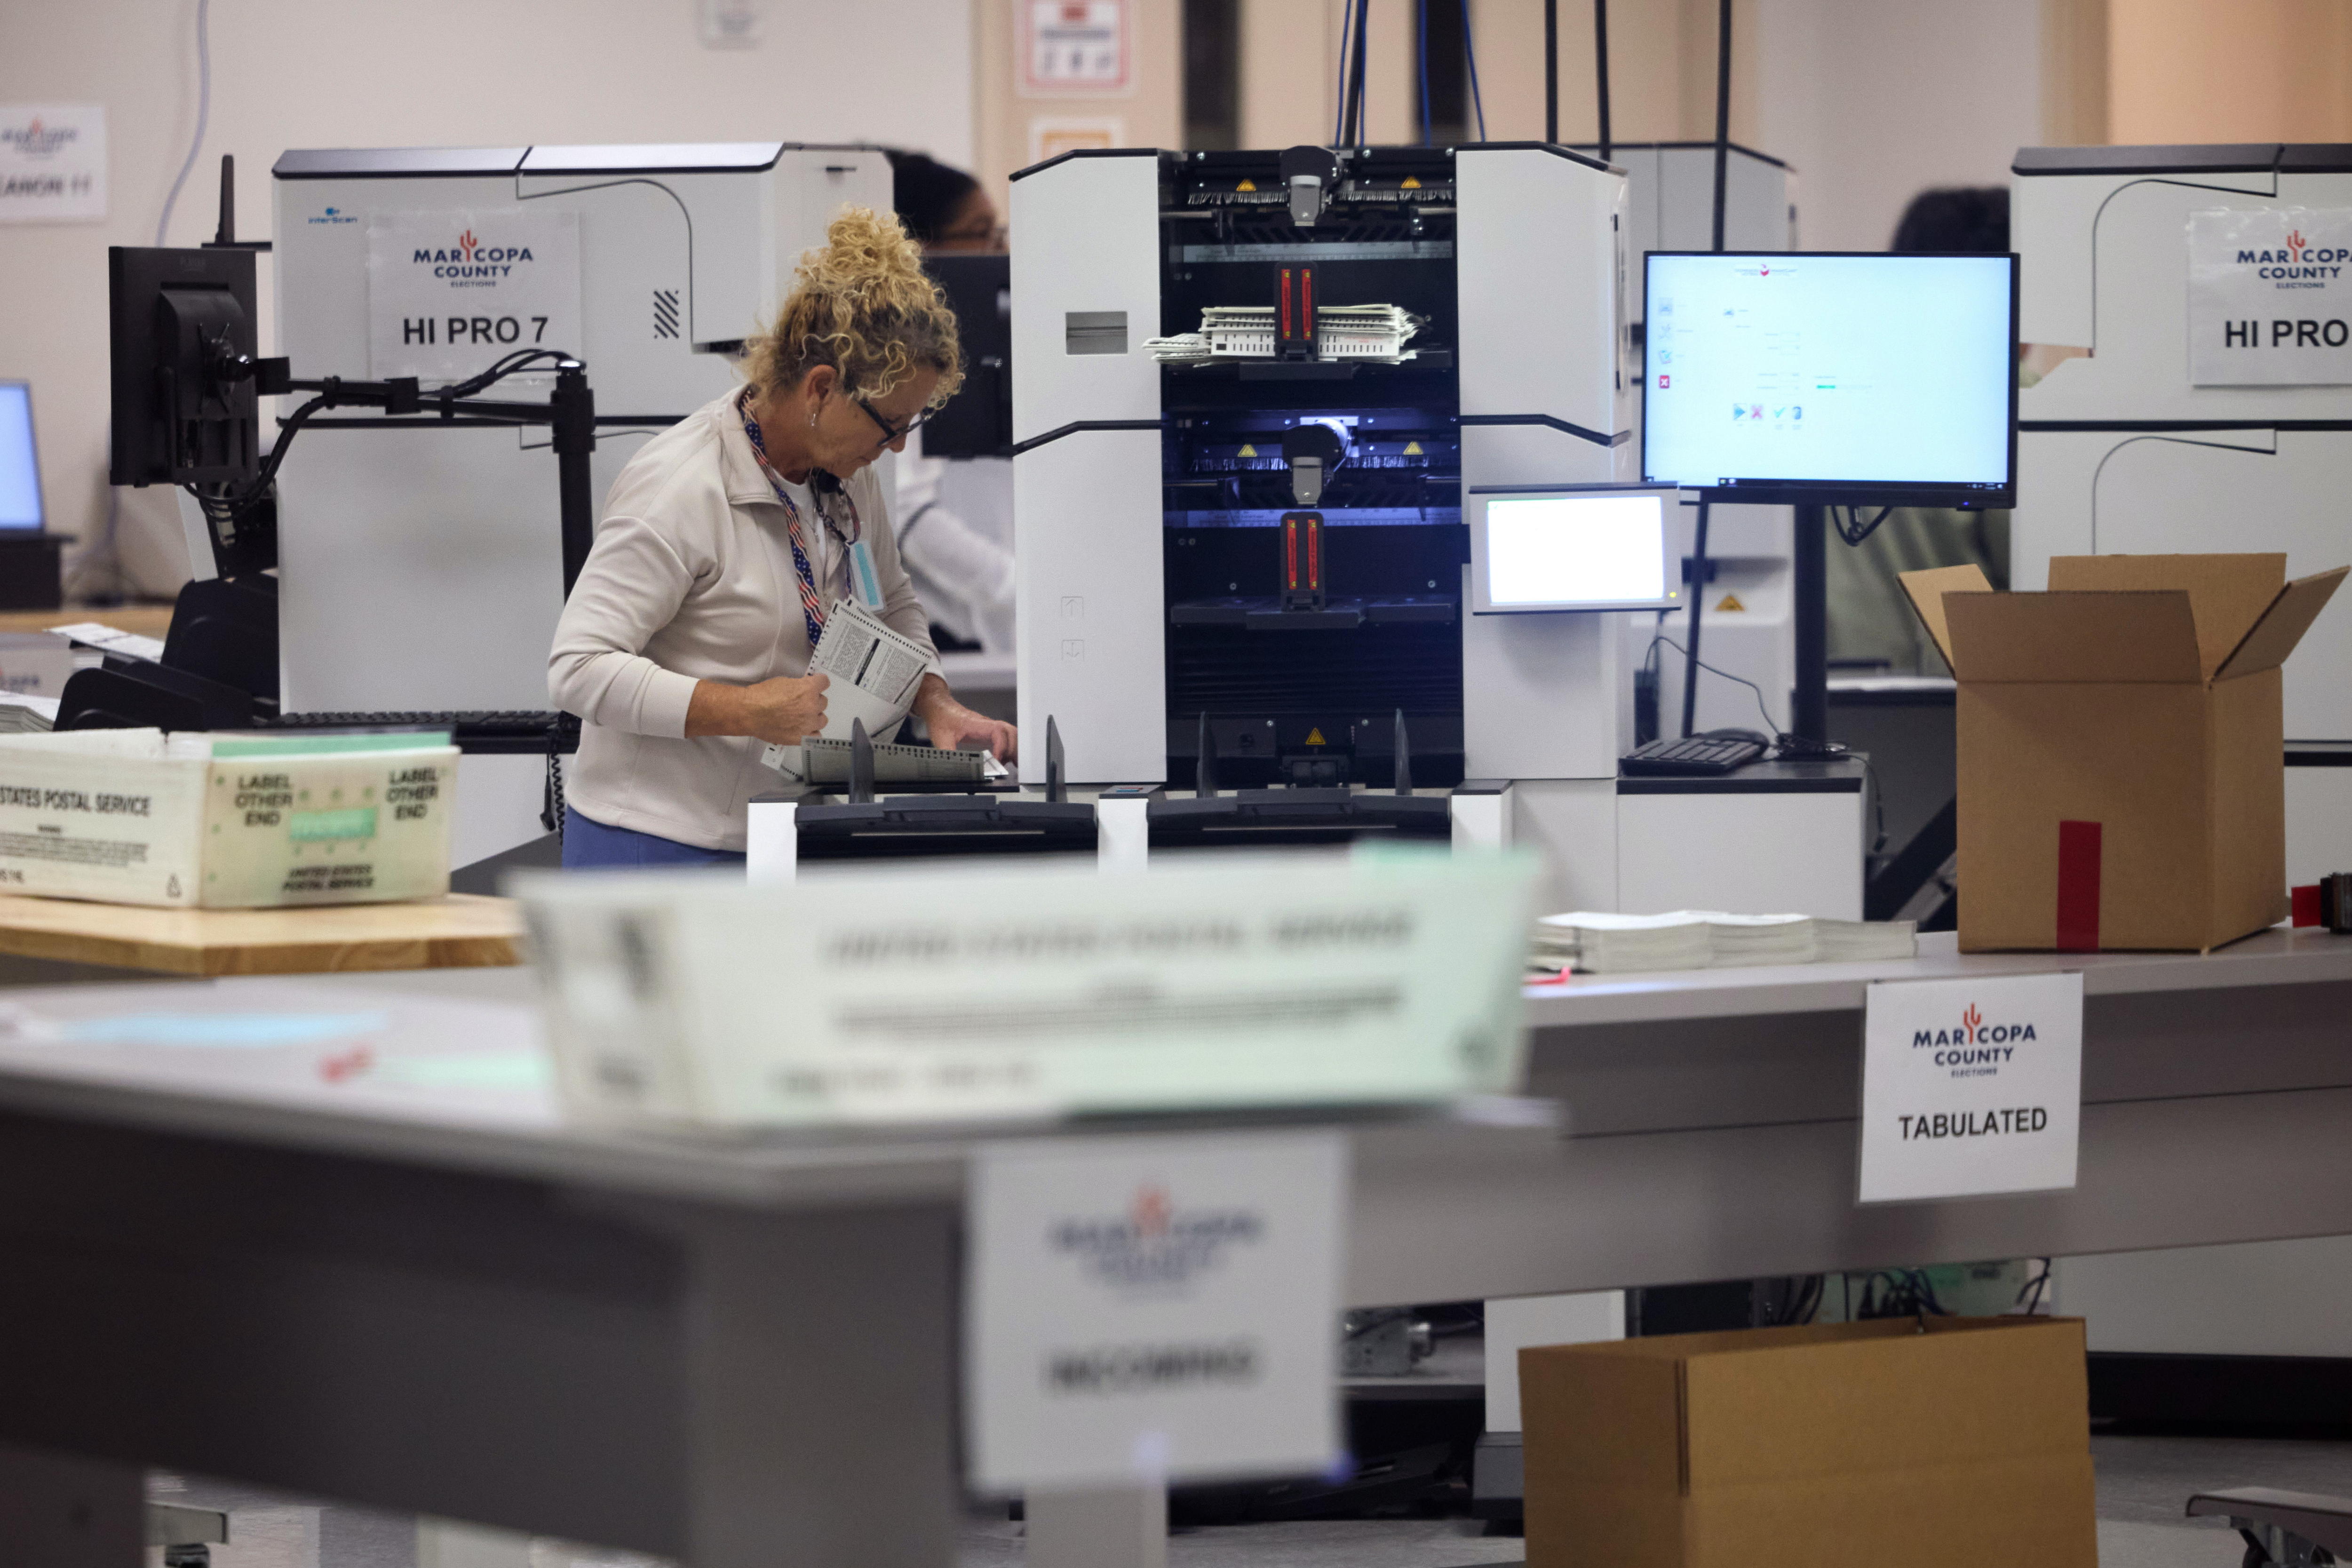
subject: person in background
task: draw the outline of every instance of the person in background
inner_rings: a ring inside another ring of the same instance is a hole
[[[1010,461],[993,458],[951,463],[924,455],[917,445],[897,460],[896,513],[902,557],[939,634],[954,646],[975,647],[992,655],[1013,652],[1014,601]],[[988,195],[971,175],[918,153],[891,151],[895,206],[911,236],[930,254],[1003,251],[1005,234]]]
[[[1833,668],[1905,675],[1948,675],[1948,668],[1919,624],[1897,580],[1903,572],[1969,563],[1979,565],[1995,588],[2007,588],[2010,575],[2010,514],[2005,510],[1897,508],[1858,546],[1848,546],[1826,519],[1827,655]],[[1890,249],[1897,253],[2006,253],[2009,249],[2009,192],[2001,186],[1928,189],[1913,198],[1899,222]],[[2031,374],[2020,366],[2021,384],[2031,384]]]
[[[791,745],[826,728],[828,677],[807,669],[830,610],[853,598],[929,653],[926,610],[901,563],[892,518],[871,466],[954,392],[963,374],[955,319],[897,218],[850,206],[832,219],[824,247],[807,253],[773,324],[746,345],[744,384],[647,442],[615,478],[592,550],[562,614],[549,660],[551,703],[585,721],[567,801],[565,867],[742,863],[750,798],[781,782],[761,762],[766,743]],[[935,748],[979,742],[1005,762],[1015,760],[1014,728],[957,703],[933,660],[912,703]]]

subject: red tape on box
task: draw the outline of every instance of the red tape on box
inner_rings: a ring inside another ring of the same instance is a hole
[[[2061,952],[2095,952],[2099,950],[2102,845],[2102,823],[2091,821],[2060,821],[2059,834],[2054,947]]]

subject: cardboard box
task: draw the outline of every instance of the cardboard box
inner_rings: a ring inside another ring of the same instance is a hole
[[[2344,568],[2287,583],[2283,554],[2053,557],[2046,593],[1995,593],[1974,565],[1903,574],[1904,587],[1958,679],[1959,944],[1962,951],[2211,950],[2287,917],[2281,666],[2347,574]]]
[[[1519,1352],[1529,1568],[1874,1568],[1894,1560],[1919,1568],[2084,1568],[2097,1562],[2083,1323],[2080,1320],[1930,1317],[1528,1348]]]
[[[370,902],[437,897],[446,892],[457,752],[438,735],[285,736],[165,734],[151,729],[0,736],[0,891],[172,907],[242,908]]]

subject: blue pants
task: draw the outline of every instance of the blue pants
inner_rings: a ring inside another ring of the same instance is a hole
[[[566,869],[609,868],[666,868],[700,866],[744,866],[747,858],[741,853],[709,849],[654,835],[604,825],[574,809],[567,807],[562,861]]]

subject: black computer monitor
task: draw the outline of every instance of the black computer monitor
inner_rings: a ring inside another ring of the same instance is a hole
[[[935,254],[925,257],[925,268],[939,282],[955,313],[967,378],[961,390],[922,426],[922,450],[927,457],[961,459],[1012,456],[1010,258],[1004,254]]]
[[[248,250],[111,247],[109,252],[112,425],[109,479],[118,485],[234,483],[257,478],[262,456],[255,370],[257,347],[254,253]]]
[[[1643,470],[1646,482],[1676,485],[1714,500],[1774,504],[2011,507],[2015,497],[2017,258],[2012,255],[1651,252],[1647,255]]]
[[[44,514],[29,384],[21,381],[0,381],[0,533],[16,534],[43,531]]]

